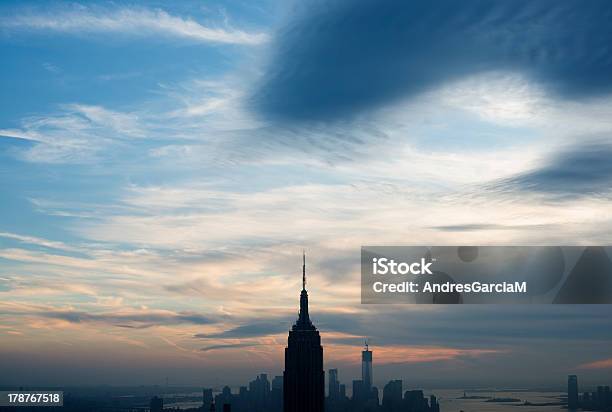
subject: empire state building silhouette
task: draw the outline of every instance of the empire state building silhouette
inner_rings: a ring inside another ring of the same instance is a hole
[[[284,412],[324,412],[324,386],[323,353],[319,333],[309,318],[308,307],[308,294],[306,290],[306,276],[305,253],[303,259],[303,287],[300,297],[300,309],[298,319],[289,332],[288,345],[285,349],[285,368],[283,376]]]

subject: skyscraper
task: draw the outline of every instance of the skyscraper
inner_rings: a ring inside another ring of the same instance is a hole
[[[574,410],[578,408],[578,383],[576,375],[568,375],[568,410]]]
[[[402,380],[392,380],[385,385],[383,390],[382,409],[385,412],[398,412],[402,410],[403,384]]]
[[[344,400],[346,397],[346,385],[344,384],[340,384],[339,388],[340,392],[340,398]]]
[[[372,371],[372,351],[370,351],[367,341],[365,343],[365,349],[362,353],[362,375],[363,389],[366,393],[370,394],[372,387],[372,378],[373,380]]]
[[[300,308],[297,321],[289,332],[288,345],[285,351],[285,368],[283,376],[284,412],[322,412],[324,408],[324,386],[323,353],[319,333],[309,318],[308,307],[308,295],[306,289],[305,255],[303,255],[303,287],[300,297]]]
[[[157,396],[154,396],[150,401],[150,406],[149,410],[152,412],[159,412],[163,411],[163,399]]]
[[[328,397],[332,400],[337,400],[340,396],[340,391],[338,377],[338,369],[329,369],[328,374],[328,393],[329,391]]]
[[[250,409],[253,412],[262,412],[268,410],[268,405],[270,393],[270,384],[267,378],[267,374],[260,374],[257,378],[249,383],[249,391],[248,389],[250,404]]]
[[[208,410],[210,406],[213,401],[213,393],[212,389],[208,388],[209,389],[205,388],[203,390],[203,404],[202,406],[204,411]]]
[[[282,412],[283,408],[283,376],[275,376],[272,381],[271,386],[271,412]]]

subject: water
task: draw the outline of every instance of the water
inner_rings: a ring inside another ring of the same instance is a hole
[[[458,399],[463,396],[463,390],[426,390],[425,395],[434,394],[439,400],[441,412],[506,412],[510,411],[517,412],[535,412],[566,411],[567,409],[561,405],[550,405],[544,406],[524,405],[524,401],[535,404],[555,403],[559,403],[561,395],[565,397],[566,393],[558,392],[524,391],[475,391],[466,393],[469,396],[480,396],[488,398],[486,399]],[[201,396],[201,393],[198,393],[166,395],[165,404],[168,407],[184,409],[201,407],[201,400],[195,401],[191,400],[187,401],[181,401],[181,397],[186,396],[192,397],[197,396]],[[487,399],[490,398],[511,398],[520,399],[520,402],[486,402]],[[175,400],[178,402],[171,402]]]
[[[433,390],[428,392],[435,394],[438,398],[440,405],[441,412],[502,412],[506,411],[523,412],[545,412],[566,410],[565,406],[559,405],[538,406],[530,405],[524,405],[525,402],[536,404],[557,403],[561,401],[560,397],[567,394],[559,392],[521,391],[498,391],[490,392],[480,391],[468,392],[466,396],[480,396],[490,398],[513,398],[520,399],[520,402],[486,402],[487,399],[457,399],[463,396],[463,391],[459,390]]]

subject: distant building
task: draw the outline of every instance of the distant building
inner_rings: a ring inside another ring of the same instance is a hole
[[[231,404],[233,400],[233,395],[229,386],[224,386],[221,393],[216,395],[215,398],[216,412],[223,412],[224,406],[226,404],[231,405]]]
[[[271,412],[282,412],[283,408],[283,376],[275,376],[272,381],[271,388],[270,400],[270,404]]]
[[[204,388],[202,392],[203,396],[203,400],[202,407],[204,411],[210,410],[210,406],[213,402],[213,393],[212,389]]]
[[[268,412],[268,404],[270,396],[270,384],[267,378],[267,374],[260,374],[257,378],[249,383],[248,393],[249,393],[249,407],[250,412]]]
[[[433,395],[430,395],[430,412],[440,412],[440,409],[439,404],[435,395],[431,394]]]
[[[362,376],[363,388],[367,393],[371,392],[373,380],[372,369],[372,351],[369,350],[369,347],[366,340],[365,349],[362,353]]]
[[[355,403],[361,403],[365,402],[366,397],[363,382],[362,380],[353,380],[352,383],[352,401]]]
[[[281,391],[282,391],[283,387],[283,376],[275,376],[272,381],[271,388],[272,386],[272,390],[277,389]]]
[[[363,411],[376,410],[379,406],[378,389],[372,385],[373,381],[372,363],[373,357],[366,340],[364,351],[362,351],[362,380],[353,380],[353,392],[351,401],[353,411]]]
[[[300,307],[298,319],[289,332],[288,345],[285,350],[285,367],[283,379],[284,412],[324,412],[324,385],[323,352],[319,333],[309,318],[308,307],[308,295],[306,289],[305,255],[303,257],[303,287],[300,297]]]
[[[385,385],[383,389],[382,408],[382,412],[398,412],[402,411],[402,403],[403,385],[402,380],[392,380]]]
[[[578,393],[578,381],[576,375],[568,375],[568,388],[567,392],[568,400],[568,410],[576,410],[579,404]]]
[[[334,400],[339,399],[340,395],[340,387],[338,379],[338,369],[329,369],[328,374],[328,396],[330,400]]]
[[[403,408],[404,411],[415,412],[425,412],[430,410],[427,398],[425,398],[422,390],[410,390],[405,392],[403,402],[404,405]]]
[[[163,399],[159,397],[155,396],[150,400],[150,412],[162,412],[163,410]]]
[[[597,391],[596,401],[596,405],[599,410],[609,410],[606,408],[612,408],[612,398],[609,386],[598,386]]]
[[[612,411],[612,394],[609,386],[598,386],[596,392],[584,392],[582,396],[579,400],[579,408],[583,410],[602,411]],[[568,402],[569,405],[569,399]]]

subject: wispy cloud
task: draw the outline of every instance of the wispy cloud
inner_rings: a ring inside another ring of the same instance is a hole
[[[250,347],[260,345],[257,343],[232,343],[230,344],[221,344],[213,345],[201,348],[200,350],[204,352],[206,352],[216,350],[230,349],[241,348]]]
[[[68,251],[78,251],[78,248],[65,244],[64,242],[54,241],[38,237],[22,235],[13,233],[5,232],[0,232],[0,238],[12,239],[23,243],[40,246],[53,249]]]
[[[155,310],[146,308],[136,309],[130,309],[113,312],[102,312],[96,313],[70,309],[59,309],[48,307],[44,308],[36,306],[24,306],[17,310],[9,305],[3,305],[2,308],[3,313],[18,316],[46,318],[59,320],[74,324],[88,323],[101,324],[126,328],[147,328],[155,326],[190,324],[195,325],[207,325],[216,323],[218,321],[212,317],[189,311],[180,311],[176,312],[167,310]]]
[[[612,358],[608,358],[610,359],[605,359],[592,362],[583,364],[577,367],[580,369],[612,369]]]
[[[203,43],[235,44],[242,45],[254,45],[266,42],[268,38],[267,34],[259,32],[248,32],[228,27],[210,27],[202,24],[192,19],[172,15],[162,9],[126,8],[121,8],[110,10],[89,8],[81,6],[70,9],[47,12],[26,12],[1,19],[0,25],[3,29],[59,32],[76,34],[93,33],[111,33],[142,37],[147,36],[164,36],[185,39]]]
[[[264,323],[258,322],[254,322],[246,325],[242,325],[219,333],[205,334],[196,334],[195,337],[207,339],[216,338],[226,339],[227,338],[235,338],[240,339],[278,334],[285,331],[287,326],[282,318],[272,322]]]
[[[32,141],[34,145],[25,149],[22,153],[24,158],[29,161],[47,163],[82,163],[97,158],[101,151],[112,145],[145,137],[147,130],[137,114],[112,110],[97,105],[67,104],[62,106],[60,112],[42,116],[34,116],[23,119],[21,123],[21,128],[0,130],[0,136],[22,139]]]
[[[395,364],[405,364],[424,363],[444,361],[449,361],[463,358],[478,357],[497,354],[502,352],[501,350],[489,349],[459,349],[450,347],[438,346],[401,346],[385,346],[376,348],[376,361],[378,365]],[[359,360],[354,355],[360,346],[338,345],[331,348],[331,355],[339,362],[355,362]]]

